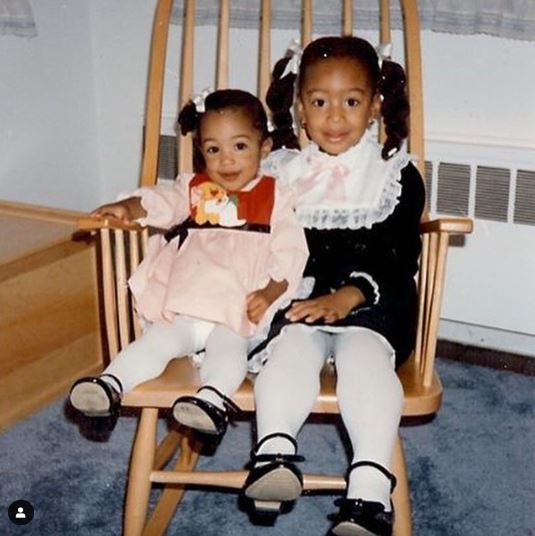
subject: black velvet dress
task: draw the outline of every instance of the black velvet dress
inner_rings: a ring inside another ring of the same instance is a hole
[[[401,171],[399,179],[401,193],[393,210],[385,219],[367,227],[352,229],[328,229],[306,228],[305,232],[310,255],[303,277],[313,278],[313,288],[309,299],[330,293],[345,285],[351,285],[360,289],[366,298],[365,303],[355,309],[345,318],[332,324],[326,324],[321,320],[315,323],[301,323],[311,326],[323,326],[331,332],[332,328],[349,329],[354,326],[369,328],[381,335],[388,341],[395,353],[396,366],[401,365],[409,356],[414,346],[416,328],[417,300],[415,278],[421,246],[419,224],[424,204],[425,194],[422,179],[416,167],[409,162]],[[289,307],[278,312],[273,319],[267,339],[252,350],[251,357],[265,352],[270,342],[280,334],[282,328],[292,323],[284,317]]]

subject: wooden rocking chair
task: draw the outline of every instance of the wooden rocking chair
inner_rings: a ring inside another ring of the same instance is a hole
[[[173,431],[157,446],[156,429],[160,410],[170,408],[178,396],[195,394],[199,383],[196,370],[186,358],[172,361],[162,376],[138,387],[124,397],[123,406],[141,408],[140,419],[131,457],[124,520],[124,534],[128,536],[164,534],[188,484],[204,487],[241,489],[248,471],[206,472],[194,471],[199,455],[199,446],[191,436]],[[436,341],[449,235],[472,232],[471,220],[455,218],[421,222],[423,244],[419,276],[419,316],[416,348],[412,357],[399,371],[405,394],[404,416],[423,416],[435,414],[441,405],[442,387],[434,368]],[[128,294],[127,281],[131,272],[139,263],[146,249],[148,231],[137,226],[127,226],[108,220],[100,222],[84,218],[78,225],[97,234],[100,245],[105,324],[110,359],[141,332]],[[172,0],[158,0],[152,38],[141,185],[150,186],[156,184],[162,104],[163,80]],[[409,149],[418,157],[418,165],[423,176],[423,125],[419,19],[416,0],[401,0],[405,27],[406,64],[411,110]],[[396,513],[394,532],[398,536],[409,536],[411,532],[411,515],[408,483],[402,444],[398,436],[392,468],[399,482],[393,496]],[[195,12],[194,0],[185,0],[179,103],[184,104],[192,95]],[[262,0],[259,36],[258,95],[264,96],[270,79],[270,0]],[[230,1],[221,0],[217,59],[216,88],[227,87],[228,73]],[[338,415],[333,371],[325,369],[321,391],[313,412]],[[304,490],[331,490],[338,492],[345,490],[344,477],[304,474]],[[191,170],[192,146],[190,137],[179,139],[178,166],[180,172]],[[254,411],[252,382],[246,380],[233,398],[244,411]],[[312,0],[302,0],[302,44],[310,42],[312,30]],[[383,43],[390,42],[389,1],[381,0],[380,36]],[[160,499],[151,516],[147,517],[150,488],[157,483],[164,484]],[[343,33],[352,34],[352,1],[343,0]],[[172,470],[162,470],[178,449],[182,452]]]

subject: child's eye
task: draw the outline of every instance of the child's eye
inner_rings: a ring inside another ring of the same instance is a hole
[[[206,149],[206,153],[209,154],[215,154],[219,152],[219,148],[216,146],[210,146]]]
[[[320,108],[324,106],[325,106],[325,100],[321,98],[316,98],[312,100],[312,106]]]
[[[355,107],[359,105],[359,100],[355,98],[348,98],[346,101],[347,105],[350,107]]]
[[[235,144],[235,148],[239,151],[242,151],[247,149],[248,147],[248,145],[244,142],[238,142]]]

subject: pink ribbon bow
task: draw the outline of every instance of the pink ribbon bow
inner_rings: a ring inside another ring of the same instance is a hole
[[[338,162],[329,162],[325,157],[319,156],[312,156],[309,160],[311,167],[310,172],[299,179],[296,188],[296,194],[300,197],[314,189],[320,184],[324,183],[325,193],[324,197],[321,201],[330,202],[343,202],[347,198],[343,179],[349,175],[350,170],[344,165]]]

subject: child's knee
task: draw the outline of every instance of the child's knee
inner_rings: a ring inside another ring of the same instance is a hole
[[[390,369],[394,369],[394,351],[388,342],[379,334],[367,329],[341,334],[336,340],[335,347],[335,351],[337,363],[343,359],[350,359],[355,363],[359,363],[363,366],[380,367],[385,366]]]

